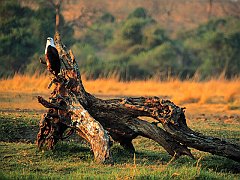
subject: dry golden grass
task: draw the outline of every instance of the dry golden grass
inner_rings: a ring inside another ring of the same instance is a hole
[[[0,80],[0,92],[18,92],[31,93],[38,92],[45,93],[49,91],[47,88],[48,85],[50,80],[49,79],[47,76],[41,76],[35,75],[31,76],[29,75],[25,75],[15,74],[13,78],[1,79]]]
[[[113,78],[107,79],[87,80],[83,77],[83,82],[85,87],[87,91],[96,95],[111,96],[160,96],[167,97],[179,104],[179,103],[218,104],[235,103],[239,104],[240,100],[240,79],[238,78],[229,81],[224,79],[214,79],[204,82],[199,82],[192,80],[181,81],[178,79],[173,79],[166,81],[161,82],[156,80],[136,81],[124,82],[120,82]],[[13,78],[0,80],[0,92],[31,93],[47,93],[51,92],[47,88],[49,81],[49,76],[43,76],[32,75],[34,76],[16,74]]]
[[[235,79],[230,81],[223,79],[220,80],[214,79],[204,82],[197,82],[192,80],[182,81],[178,79],[174,79],[167,81],[160,82],[155,80],[139,81],[123,82],[119,82],[114,79],[99,79],[95,80],[84,81],[84,85],[89,92],[100,95],[127,96],[160,96],[167,97],[171,98],[174,102],[181,103],[198,103],[202,104],[207,103],[225,103],[239,101],[240,99],[240,79]]]

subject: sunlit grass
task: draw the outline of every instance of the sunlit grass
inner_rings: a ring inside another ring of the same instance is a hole
[[[228,103],[232,103],[232,107],[238,105],[240,101],[240,79],[238,78],[230,80],[223,79],[213,79],[206,81],[202,81],[188,80],[182,81],[178,79],[171,79],[167,81],[163,81],[151,80],[141,81],[119,82],[116,78],[102,79],[91,80],[87,80],[83,77],[83,83],[87,91],[94,94],[98,95],[111,96],[160,96],[169,98],[173,101],[177,103],[197,103],[202,104],[209,103],[207,104]],[[16,74],[13,78],[0,80],[0,92],[11,92],[38,93],[48,93],[51,91],[47,87],[50,80],[48,76],[40,75],[42,76],[35,75],[31,76],[27,75],[22,75]]]
[[[184,156],[168,164],[171,158],[163,148],[154,141],[141,137],[134,139],[133,142],[136,149],[135,159],[129,154],[116,142],[111,149],[115,163],[113,166],[96,164],[93,160],[93,155],[88,144],[84,142],[67,141],[58,143],[55,150],[42,152],[38,151],[34,142],[38,129],[38,122],[43,112],[34,110],[37,109],[44,110],[37,102],[36,95],[42,94],[48,97],[51,91],[47,89],[49,81],[49,77],[45,76],[38,76],[16,75],[11,79],[0,80],[0,156],[1,162],[0,179],[239,179],[239,163],[229,159],[213,155],[193,149],[192,152],[196,159],[194,160]],[[212,80],[205,82],[197,82],[192,80],[182,81],[175,79],[164,82],[152,80],[144,81],[120,82],[113,78],[111,79],[83,80],[84,85],[89,92],[98,96],[103,95],[107,97],[112,96],[166,96],[177,103],[183,103],[187,107],[186,114],[189,127],[204,134],[230,140],[237,143],[240,141],[239,100],[240,93],[239,88],[239,79],[229,81],[225,80]],[[31,139],[30,143],[25,142],[26,139]]]
[[[169,179],[173,178],[180,179],[238,179],[239,176],[236,173],[238,163],[227,159],[201,152],[193,152],[197,159],[194,160],[187,157],[183,157],[169,164],[171,157],[161,150],[155,150],[150,147],[137,150],[136,157],[136,162],[134,163],[133,157],[125,153],[123,149],[118,145],[114,145],[112,152],[115,159],[115,164],[111,166],[107,165],[96,164],[92,159],[93,158],[90,150],[77,143],[59,143],[56,150],[52,152],[50,151],[41,152],[37,151],[35,145],[23,143],[10,143],[0,142],[1,149],[0,150],[2,162],[2,168],[0,172],[2,179],[86,179]]]
[[[48,91],[47,87],[50,81],[49,77],[48,77],[44,75],[40,76],[35,74],[36,75],[29,76],[31,75],[27,75],[15,74],[13,78],[1,79],[0,82],[0,92],[23,92],[27,93],[42,92],[48,92],[49,90]]]

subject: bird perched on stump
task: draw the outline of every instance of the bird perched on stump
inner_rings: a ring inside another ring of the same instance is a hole
[[[47,39],[45,51],[45,57],[46,61],[47,69],[56,76],[57,76],[59,72],[60,73],[61,64],[60,61],[59,55],[57,50],[55,46],[53,38],[49,37]]]

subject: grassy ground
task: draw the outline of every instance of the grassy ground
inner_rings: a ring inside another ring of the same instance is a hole
[[[196,161],[187,157],[182,157],[177,160],[170,163],[171,157],[156,143],[145,138],[139,137],[133,141],[136,151],[135,156],[125,152],[119,144],[115,143],[111,149],[115,163],[113,166],[96,164],[93,160],[93,155],[88,144],[80,139],[70,139],[67,141],[59,142],[53,151],[38,151],[34,142],[38,129],[38,122],[44,109],[36,103],[36,95],[42,95],[46,97],[49,92],[43,88],[48,85],[42,79],[37,89],[29,88],[37,82],[33,77],[27,91],[25,86],[9,86],[9,84],[17,81],[11,80],[0,81],[0,156],[1,162],[0,179],[240,179],[240,163],[221,157],[191,149]],[[154,94],[177,98],[169,86],[175,87],[176,93],[182,93],[186,98],[188,92],[192,92],[192,96],[186,100],[180,100],[181,106],[187,107],[186,115],[188,125],[193,129],[208,135],[214,136],[232,141],[235,143],[240,143],[240,123],[239,92],[237,91],[239,87],[239,81],[225,82],[225,91],[224,84],[220,84],[219,88],[215,88],[216,93],[210,87],[214,86],[214,82],[202,84],[194,82],[184,82],[181,87],[180,82],[176,81],[168,84],[164,90],[165,94],[158,90],[164,87],[164,83],[160,85],[152,82],[142,82],[144,87],[140,87],[140,82],[120,83],[111,84],[117,88],[115,94],[103,89],[110,88],[110,82],[105,81],[105,85],[102,89],[104,96],[109,94],[116,95],[124,86],[126,91],[122,89],[120,96],[128,95],[136,91],[137,95],[141,95],[141,89],[145,89],[145,95],[150,95]],[[97,83],[93,81],[89,82],[85,82],[87,90],[101,95],[101,90],[96,90],[103,80],[99,80]],[[196,101],[188,101],[188,100],[200,93],[200,100]],[[197,91],[195,86],[203,89],[208,87],[209,93]],[[27,80],[20,79],[30,77],[22,77],[17,80],[26,85]],[[203,96],[211,97],[209,101],[200,101]],[[186,94],[181,88],[186,87]],[[196,95],[194,95],[194,88],[195,87]],[[232,94],[230,99],[225,98],[230,96]],[[149,88],[148,92],[145,88]]]
[[[204,153],[196,153],[194,154],[201,158],[198,160],[194,160],[184,157],[170,164],[166,164],[170,159],[164,152],[151,149],[137,150],[135,162],[130,155],[125,153],[117,144],[112,149],[115,160],[115,165],[111,166],[107,165],[101,165],[95,164],[92,160],[92,155],[87,147],[81,144],[71,143],[59,143],[54,152],[38,152],[34,144],[16,143],[12,143],[0,142],[2,164],[1,179],[61,179],[129,179],[133,178],[138,179],[169,179],[174,177],[176,179],[238,179],[240,174],[236,174],[238,164],[227,159],[209,155]]]
[[[58,143],[55,150],[42,152],[38,151],[34,142],[37,132],[37,126],[40,115],[43,111],[39,110],[29,111],[23,110],[9,110],[0,111],[0,139],[1,179],[132,179],[168,179],[172,178],[179,179],[240,179],[240,164],[231,160],[192,149],[194,155],[197,160],[193,160],[187,157],[183,157],[168,164],[171,158],[158,144],[145,138],[139,137],[133,141],[137,151],[134,157],[126,152],[116,143],[112,148],[112,152],[115,162],[114,166],[106,165],[97,165],[93,160],[93,155],[88,144],[82,141],[77,142],[70,140]],[[208,114],[189,114],[188,123],[190,127],[205,134],[228,139],[236,143],[240,143],[240,118],[238,114],[226,115],[221,114],[215,115]]]
[[[87,80],[83,77],[83,83],[87,91],[96,95],[103,96],[161,96],[167,98],[169,98],[173,101],[178,104],[188,103],[209,104],[230,104],[237,107],[240,106],[240,78],[232,79],[234,80],[229,81],[223,78],[221,79],[214,79],[207,81],[199,82],[193,79],[191,80],[182,81],[178,79],[170,79],[167,81],[160,81],[154,80],[122,82],[117,81],[117,78],[103,79],[91,80]],[[0,79],[0,93],[4,93],[8,92],[15,93],[15,96],[22,96],[22,93],[28,93],[34,95],[41,93],[49,94],[52,90],[47,89],[49,82],[49,77],[45,76],[36,76],[20,75],[16,74],[12,79]]]

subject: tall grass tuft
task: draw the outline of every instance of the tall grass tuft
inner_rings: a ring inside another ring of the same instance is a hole
[[[108,79],[102,78],[94,80],[86,80],[83,75],[83,83],[87,91],[96,95],[111,96],[159,96],[170,99],[175,102],[179,104],[184,103],[215,104],[222,103],[235,103],[240,104],[240,78],[236,78],[231,80],[227,80],[223,78],[219,79],[211,79],[207,81],[199,81],[192,79],[182,81],[176,78],[170,78],[166,81],[162,81],[151,79],[147,80],[135,81],[124,82],[118,81],[118,77],[109,77]],[[47,87],[49,83],[49,77],[45,75],[24,75],[16,74],[13,78],[1,79],[0,82],[0,92],[16,92],[45,93],[49,91]]]
[[[45,75],[38,75],[37,73],[33,75],[28,75],[16,74],[11,78],[1,79],[0,82],[0,92],[27,92],[25,93],[31,92],[29,93],[38,92],[48,92],[47,87],[49,83],[49,78]]]

